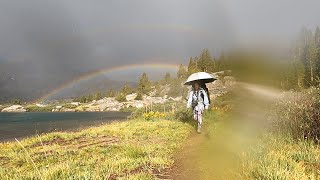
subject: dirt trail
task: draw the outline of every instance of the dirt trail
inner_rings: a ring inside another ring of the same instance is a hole
[[[199,179],[199,174],[198,163],[199,163],[198,159],[199,157],[197,153],[201,150],[202,146],[202,145],[209,139],[205,136],[206,132],[201,133],[203,134],[197,134],[195,131],[188,140],[187,142],[182,149],[175,157],[175,162],[171,171],[171,175],[172,179],[183,180],[190,180]]]
[[[281,91],[273,88],[252,84],[244,83],[238,83],[241,90],[237,96],[241,97],[239,101],[236,102],[236,109],[231,116],[231,123],[227,125],[221,119],[222,123],[217,123],[217,118],[207,119],[203,120],[213,124],[214,124],[214,133],[209,131],[213,129],[204,124],[203,134],[193,133],[183,148],[175,157],[175,162],[171,174],[172,179],[182,180],[213,179],[220,179],[219,177],[223,176],[224,169],[229,168],[235,165],[237,160],[234,156],[234,154],[240,151],[245,151],[249,144],[254,143],[254,138],[259,129],[264,125],[266,110],[272,102],[281,96]]]

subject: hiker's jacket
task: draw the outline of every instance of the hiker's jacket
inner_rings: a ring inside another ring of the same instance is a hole
[[[207,109],[209,106],[209,102],[207,94],[205,90],[201,88],[199,91],[191,91],[189,94],[188,103],[187,101],[187,106],[189,109],[192,105],[192,101],[197,102],[197,108],[202,109],[205,107]]]

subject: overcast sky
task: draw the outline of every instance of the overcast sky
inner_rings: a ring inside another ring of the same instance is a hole
[[[236,47],[254,46],[261,43],[284,44],[291,41],[303,26],[313,29],[320,24],[320,0],[314,0],[49,0],[0,0],[0,75],[21,76],[32,73],[30,79],[42,77],[40,81],[61,78],[70,79],[90,70],[127,64],[153,62],[156,58],[164,62],[175,63],[182,63],[187,61],[188,57],[198,55],[203,48],[208,48],[214,55],[219,53],[222,49],[228,49]]]

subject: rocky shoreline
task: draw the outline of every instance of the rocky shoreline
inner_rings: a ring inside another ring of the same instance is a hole
[[[34,111],[29,107],[31,106],[35,109],[46,109],[47,112],[92,112],[115,111],[119,111],[124,108],[144,108],[150,106],[154,104],[164,104],[170,102],[179,102],[184,103],[185,99],[182,96],[178,97],[168,97],[166,94],[162,97],[157,97],[153,95],[157,94],[154,91],[149,93],[149,95],[144,95],[142,100],[135,100],[137,93],[133,93],[126,96],[126,102],[121,102],[117,101],[115,97],[105,97],[99,100],[94,100],[88,103],[72,102],[67,103],[63,104],[42,104],[40,103],[24,105],[13,105],[5,107],[0,105],[1,112],[30,112]],[[215,81],[212,83],[207,84],[210,94],[211,99],[215,99],[215,98],[224,94],[236,83],[235,79],[231,76],[224,76]]]
[[[116,101],[114,97],[105,97],[99,100],[94,100],[88,103],[72,102],[64,104],[54,105],[54,106],[47,104],[31,104],[34,106],[41,108],[51,107],[51,112],[93,112],[114,111],[119,111],[124,108],[143,108],[149,106],[153,104],[163,104],[169,102],[177,102],[182,101],[182,97],[177,97],[175,98],[166,96],[162,97],[143,96],[143,100],[134,100],[137,95],[138,94],[134,93],[126,96],[126,101],[122,102]],[[16,105],[12,105],[1,110],[1,112],[28,112],[28,106]]]

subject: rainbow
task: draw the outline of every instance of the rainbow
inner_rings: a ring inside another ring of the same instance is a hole
[[[34,102],[42,102],[46,100],[52,96],[57,94],[65,89],[81,82],[82,81],[91,79],[100,75],[104,75],[120,71],[134,70],[140,68],[153,69],[151,68],[156,69],[161,68],[159,69],[173,70],[177,70],[180,66],[176,64],[156,63],[151,64],[145,63],[147,64],[133,64],[115,67],[110,68],[108,67],[97,71],[93,71],[88,73],[86,73],[70,81],[63,84],[57,88],[51,91],[45,95],[35,100]]]

